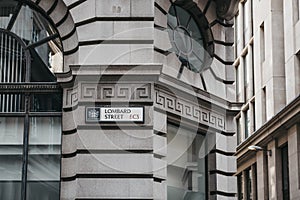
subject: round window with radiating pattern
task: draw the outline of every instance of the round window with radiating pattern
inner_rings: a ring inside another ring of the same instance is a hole
[[[170,40],[172,45],[171,52],[175,53],[181,62],[182,66],[186,67],[190,70],[197,73],[202,72],[205,67],[206,62],[209,56],[206,49],[207,44],[206,40],[198,20],[195,14],[180,6],[175,4],[172,4],[169,10],[168,17],[168,31]],[[203,18],[203,15],[197,15]]]

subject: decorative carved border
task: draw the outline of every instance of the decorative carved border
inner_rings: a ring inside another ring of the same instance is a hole
[[[188,119],[199,122],[200,123],[220,130],[223,131],[225,130],[225,115],[220,114],[212,111],[197,104],[181,99],[158,90],[156,90],[155,93],[155,107],[174,114],[179,115]]]
[[[65,102],[64,107],[71,107],[77,105],[78,101],[78,87],[73,87],[75,88],[69,88],[65,90]]]
[[[0,91],[1,93],[20,92],[30,92],[32,91],[37,92],[41,91],[39,92],[51,91],[58,91],[60,90],[60,86],[58,84],[54,84],[32,83],[1,83],[0,86]]]
[[[137,102],[146,103],[153,102],[153,84],[149,83],[138,83],[134,84],[122,83],[104,83],[100,84],[96,83],[82,83],[77,86],[79,87],[69,88],[65,89],[64,92],[65,96],[64,101],[64,108],[72,107],[76,106],[80,102],[85,102],[94,103],[99,102],[103,103],[118,102],[124,102],[128,103],[133,102]]]
[[[83,83],[82,83],[81,86],[80,97],[80,101],[85,101],[104,102],[112,102],[121,101],[132,102],[130,101],[146,102],[153,101],[152,99],[152,95],[153,85],[149,83],[144,83],[128,84],[124,83],[108,84]]]

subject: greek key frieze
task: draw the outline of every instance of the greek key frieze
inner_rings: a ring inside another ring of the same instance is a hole
[[[220,130],[224,130],[225,128],[225,115],[220,114],[213,111],[198,104],[188,101],[184,100],[160,91],[155,91],[155,106],[158,108],[181,116],[206,125],[210,127],[213,127]]]
[[[107,102],[114,101],[152,101],[152,86],[149,82],[149,84],[127,84],[123,83],[117,84],[100,84],[86,83],[82,83],[81,88],[80,101],[103,101]]]
[[[77,104],[78,100],[78,88],[76,87],[74,88],[66,89],[65,92],[65,98],[66,96],[64,106],[67,107],[71,107]]]

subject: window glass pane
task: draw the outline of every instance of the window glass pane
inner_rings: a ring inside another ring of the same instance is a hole
[[[237,178],[238,182],[238,200],[242,200],[244,199],[243,190],[244,192],[244,187],[243,176],[241,172],[240,176],[239,174]]]
[[[240,77],[240,73],[239,75],[240,71],[240,67],[238,66],[237,66],[235,71],[236,79],[236,97],[237,101],[239,101],[240,93],[240,79],[239,81]]]
[[[3,145],[7,146],[11,146],[22,145],[23,141],[24,120],[23,118],[11,117],[0,117],[0,131],[1,129],[0,136],[0,145],[3,146]]]
[[[239,118],[236,120],[236,123],[237,127],[236,125],[237,131],[237,141],[238,145],[242,142],[243,138],[242,138],[241,123],[240,121],[242,120]]]
[[[1,182],[10,181],[21,181],[22,177],[22,155],[5,155],[1,154],[0,157],[0,180]]]
[[[51,146],[56,145],[60,145],[61,143],[61,118],[59,117],[33,117],[35,118],[30,118],[30,126],[29,141],[29,145],[49,145]]]
[[[59,186],[61,184],[57,181],[51,181],[39,182],[35,182],[29,181],[27,185],[27,199],[30,200],[59,200]]]
[[[288,149],[288,145],[286,145],[281,149],[282,171],[282,187],[283,199],[290,199],[289,196],[290,196],[289,191],[289,164]]]
[[[0,112],[24,112],[24,95],[20,94],[0,94]]]
[[[28,180],[27,185],[27,199],[34,200],[47,199],[45,200],[59,199],[59,190],[61,149],[61,117],[35,117],[30,119],[29,144],[28,166],[27,177]]]
[[[169,8],[168,21],[168,25],[169,27],[168,32],[172,47],[169,51],[176,53],[183,66],[184,66],[193,71],[198,72],[202,71],[205,59],[206,58],[205,53],[205,48],[201,30],[192,15],[186,10],[174,4]]]
[[[188,25],[187,29],[193,33],[191,36],[194,40],[200,41],[203,40],[203,37],[199,28],[195,20],[193,19],[191,19]]]
[[[21,200],[21,181],[0,181],[0,199],[7,200]]]
[[[23,132],[24,122],[23,118],[7,117],[1,117],[0,120],[0,181],[0,199],[20,199],[21,188],[22,172],[22,162],[23,140]]]
[[[168,164],[167,171],[167,191],[168,199],[172,200],[193,199],[197,199],[201,200],[206,198],[206,173],[205,148],[204,136],[201,135],[194,132],[171,125],[168,125],[168,132],[167,137],[168,143],[167,152],[168,150],[167,160]]]
[[[54,112],[58,112],[62,111],[62,106],[61,104],[62,100],[62,96],[63,95],[54,93],[52,94],[33,94],[31,97],[31,107],[30,111],[35,112],[44,112],[49,111]]]
[[[37,118],[30,118],[29,148],[28,167],[28,180],[47,180],[56,181],[60,179],[60,155],[61,133],[61,118],[57,117],[41,117]]]
[[[37,181],[35,182],[44,181],[59,181],[60,179],[60,155],[51,155],[43,154],[45,155],[39,154],[32,154],[33,150],[29,153],[28,162],[28,170],[27,175],[28,181]],[[45,152],[40,152],[43,153],[47,153]],[[34,152],[37,153],[39,152]]]
[[[1,65],[0,72],[0,82],[5,83],[24,82],[25,80],[25,71],[26,63],[25,50],[20,41],[10,34],[1,30],[0,35],[0,67]]]
[[[41,14],[27,6],[22,6],[17,18],[11,31],[20,37],[31,49],[31,55],[33,58],[33,65],[37,65],[41,67],[45,66],[48,71],[53,73],[56,72],[62,72],[63,59],[62,50],[61,52],[62,47],[61,43],[56,31],[50,24]],[[42,78],[40,81],[49,81],[48,79],[44,80],[43,74],[40,74]],[[41,43],[36,43],[41,41]]]
[[[35,48],[30,51],[33,58],[34,59],[32,65],[32,80],[30,81],[39,82],[54,82],[56,79],[53,73],[58,72],[62,72],[62,65],[63,57],[62,53],[57,46],[53,41],[49,41],[51,42],[45,43]]]
[[[245,175],[246,177],[245,176],[247,183],[246,181],[247,189],[246,187],[247,191],[247,199],[251,200],[252,198],[253,200],[252,185],[252,180],[253,182],[252,177],[252,171],[253,170],[249,169],[245,171]]]
[[[250,120],[250,111],[248,108],[248,110],[244,112],[245,124],[245,139],[249,137],[251,133],[250,127],[251,129]]]
[[[31,44],[41,40],[45,38],[55,34],[56,32],[55,30],[42,15],[37,12],[33,10],[28,6],[23,6],[20,11],[12,29],[12,32],[19,36],[23,39],[26,44]]]
[[[188,25],[191,15],[186,11],[180,7],[178,6],[175,7],[177,15],[177,16],[179,19],[180,26],[181,25],[185,27],[188,26]]]
[[[6,29],[12,16],[14,12],[14,10],[18,2],[11,0],[2,1],[4,0],[0,1],[0,28]]]

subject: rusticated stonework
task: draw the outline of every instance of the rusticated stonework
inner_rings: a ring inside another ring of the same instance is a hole
[[[219,113],[213,112],[213,111],[200,106],[199,104],[193,103],[179,98],[163,92],[161,91],[155,91],[155,106],[158,108],[163,110],[186,118],[200,123],[220,130],[223,131],[225,130],[225,114],[223,115]]]

